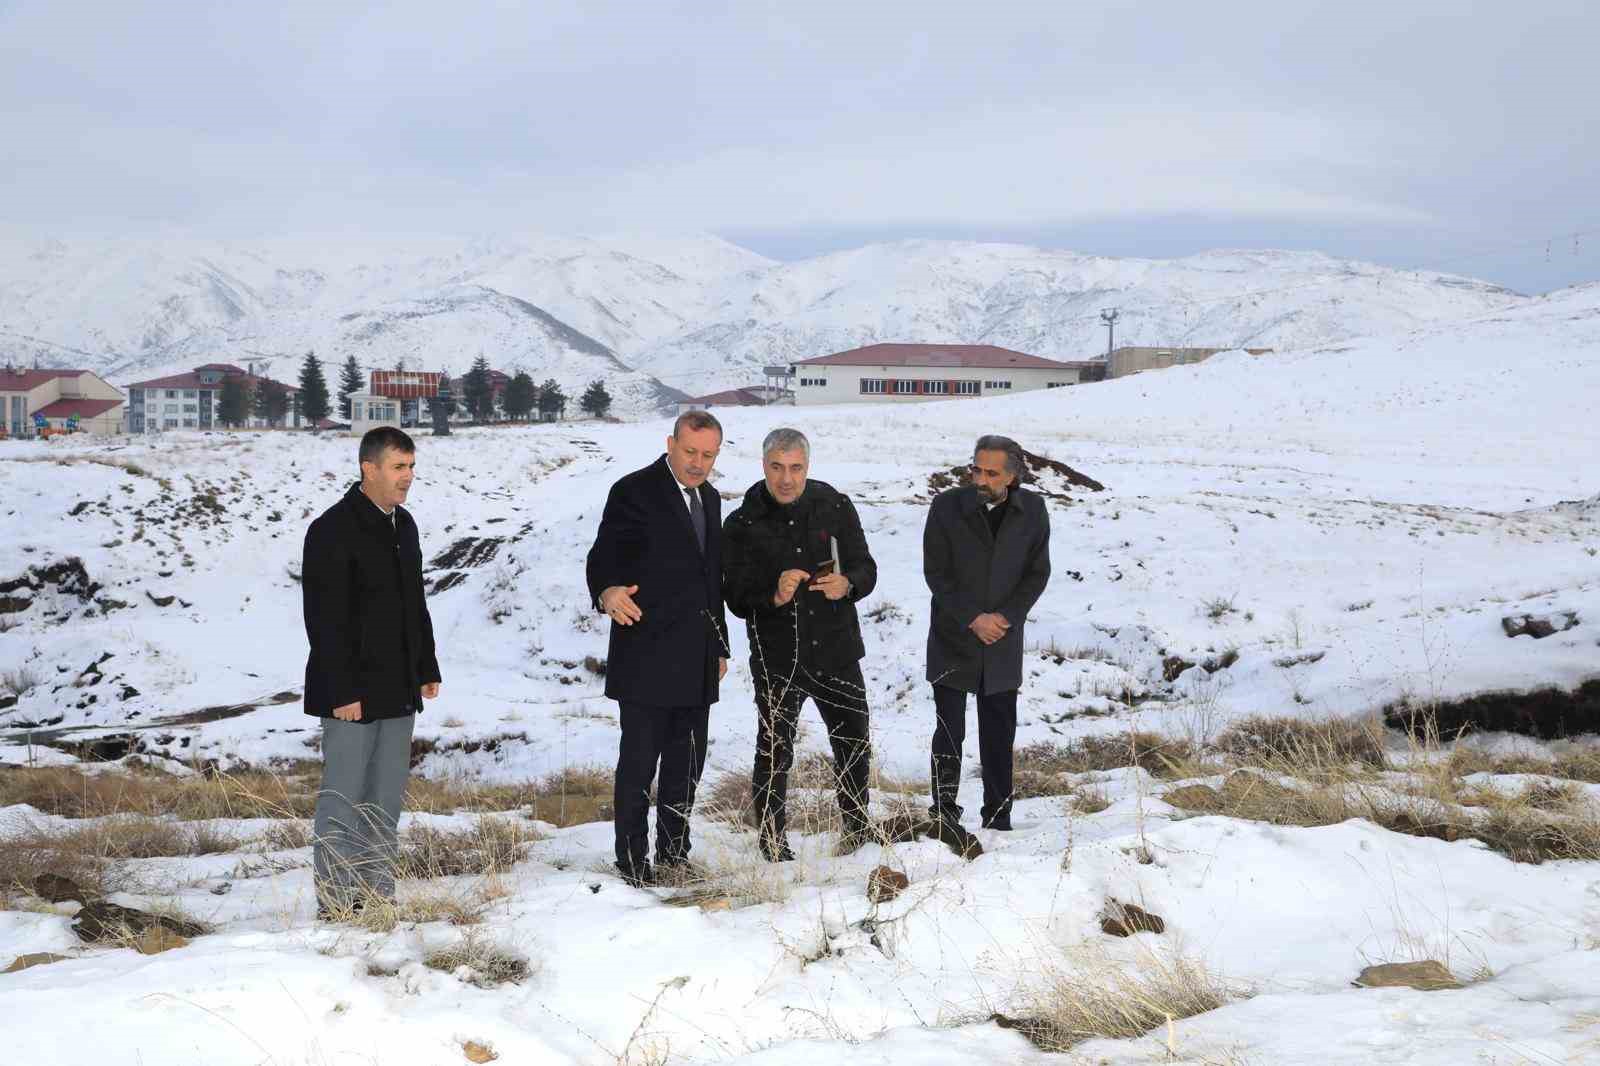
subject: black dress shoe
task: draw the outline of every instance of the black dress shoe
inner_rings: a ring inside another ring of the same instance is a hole
[[[646,888],[655,886],[658,882],[655,872],[648,863],[632,864],[616,863],[616,867],[624,882],[635,888]]]

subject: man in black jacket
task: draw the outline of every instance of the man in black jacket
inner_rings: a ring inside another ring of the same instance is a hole
[[[636,887],[655,884],[658,870],[669,878],[687,871],[690,846],[689,818],[705,761],[710,703],[716,702],[727,665],[726,623],[720,595],[721,553],[720,496],[707,482],[723,439],[719,421],[706,411],[693,411],[677,418],[663,458],[618,480],[611,488],[587,563],[587,581],[594,605],[611,620],[605,694],[618,702],[621,731],[614,797],[617,870]],[[655,870],[648,859],[648,815],[650,790],[659,768]]]
[[[1019,485],[1024,460],[1020,446],[1010,438],[990,435],[977,440],[969,485],[943,491],[931,504],[924,531],[924,575],[932,594],[926,677],[933,685],[937,722],[932,745],[932,814],[941,827],[959,836],[962,809],[957,803],[967,692],[976,693],[983,792],[982,824],[990,829],[1011,829],[1013,752],[1027,615],[1046,587],[1050,575],[1048,514],[1043,499]]]
[[[358,449],[361,480],[311,524],[305,537],[302,568],[303,616],[310,647],[305,676],[305,712],[323,719],[321,745],[324,765],[314,822],[314,872],[321,918],[337,917],[358,910],[367,898],[393,898],[396,833],[409,766],[414,715],[438,693],[441,679],[422,581],[422,562],[416,524],[403,506],[415,474],[415,446],[409,435],[384,426],[365,434]]]
[[[752,486],[725,526],[723,595],[731,612],[747,621],[759,718],[752,786],[762,853],[771,862],[794,858],[785,837],[785,798],[799,713],[806,698],[813,699],[829,733],[844,831],[836,853],[857,851],[869,838],[867,813],[870,752],[866,695],[859,660],[865,655],[855,604],[872,592],[878,574],[852,501],[826,483],[809,479],[809,441],[796,429],[773,430],[762,443],[764,480]]]

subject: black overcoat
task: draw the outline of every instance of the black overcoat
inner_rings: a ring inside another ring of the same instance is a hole
[[[850,499],[826,483],[809,479],[801,496],[789,506],[777,503],[761,480],[749,489],[740,507],[729,516],[724,528],[723,595],[730,612],[747,621],[753,675],[788,676],[798,652],[801,665],[825,673],[839,673],[860,660],[865,653],[855,604],[871,594],[877,582],[877,568],[869,550],[858,515]],[[794,568],[814,573],[817,564],[830,558],[830,539],[838,542],[841,572],[851,581],[851,592],[837,601],[801,586],[789,604],[776,608],[772,602],[781,572]]]
[[[318,717],[331,717],[333,709],[360,700],[363,722],[402,716],[421,708],[420,685],[441,681],[422,577],[422,561],[416,523],[402,506],[395,509],[393,522],[362,493],[358,482],[310,525],[305,536],[301,577],[304,621],[310,648],[305,674],[304,711]]]
[[[718,659],[728,656],[727,629],[721,596],[721,500],[707,482],[698,488],[706,523],[706,546],[703,553],[696,538],[685,498],[664,457],[619,479],[610,490],[595,540],[587,556],[587,582],[592,602],[598,611],[600,593],[610,586],[639,586],[633,597],[644,617],[630,626],[611,624],[606,675],[606,696],[619,701],[662,707],[695,707],[717,702],[719,695]]]
[[[991,534],[976,487],[969,485],[943,491],[930,505],[924,532],[924,573],[932,594],[927,656],[927,679],[933,683],[972,692],[988,694],[1018,690],[1021,684],[1026,616],[1046,587],[1050,574],[1048,513],[1043,499],[1029,490],[1013,487],[997,537]],[[985,646],[968,627],[979,614],[998,611],[1011,625],[1004,639]]]

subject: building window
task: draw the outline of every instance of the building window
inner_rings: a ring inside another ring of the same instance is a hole
[[[937,381],[929,381],[924,383],[926,393],[934,395],[946,395],[949,391],[949,382],[941,380]]]
[[[993,380],[991,381],[986,381],[982,384],[985,389],[998,390],[1008,390],[1012,388],[1012,382],[1008,380]]]
[[[167,389],[165,392],[165,397],[169,399],[177,398],[178,394],[177,390],[171,389]]]
[[[196,390],[192,389],[185,389],[183,392],[183,398],[188,399],[192,399],[196,397]]]
[[[185,428],[195,428],[197,424],[196,418],[186,418],[182,421]]]
[[[956,390],[956,395],[971,396],[981,395],[981,382],[973,380],[955,382]]]
[[[183,413],[192,414],[197,412],[197,404],[183,404]]]
[[[862,394],[871,394],[875,395],[884,393],[886,383],[884,379],[862,379],[860,383],[860,390]]]
[[[168,429],[177,428],[179,423],[179,420],[175,418],[165,418],[163,421],[163,427]]]
[[[1072,382],[1066,382],[1051,382],[1047,383],[1047,388],[1053,389],[1060,387],[1067,387],[1076,383]]]
[[[897,395],[907,395],[914,394],[915,390],[916,382],[902,379],[892,381],[893,393]]]
[[[825,387],[827,382],[822,378],[801,378],[799,384],[803,387]]]
[[[164,405],[164,413],[171,415],[177,414],[179,413],[180,405],[175,403],[170,403]]]

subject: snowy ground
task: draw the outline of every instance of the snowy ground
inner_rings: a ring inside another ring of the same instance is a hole
[[[1101,813],[1066,817],[1061,800],[1026,801],[1018,834],[984,834],[990,853],[966,866],[935,842],[897,846],[890,857],[913,881],[906,896],[875,909],[863,889],[879,849],[836,861],[811,837],[784,898],[721,912],[668,907],[597,872],[609,851],[609,825],[551,831],[513,875],[485,928],[538,964],[529,981],[485,991],[419,965],[423,948],[460,931],[434,924],[379,935],[313,927],[304,869],[244,879],[225,897],[208,891],[240,858],[152,860],[185,906],[221,930],[164,956],[102,952],[0,978],[0,1013],[63,1022],[26,1028],[20,1062],[454,1062],[471,1038],[515,1062],[1022,1062],[1040,1053],[987,1018],[1019,1009],[1030,977],[1095,943],[1104,898],[1137,899],[1167,918],[1168,934],[1113,944],[1114,958],[1182,949],[1255,996],[1187,1021],[1148,1039],[1080,1046],[1087,1062],[1600,1062],[1600,867],[1576,862],[1515,865],[1477,845],[1401,837],[1360,821],[1310,830],[1177,815],[1137,770],[1096,782],[1114,804]],[[812,437],[813,473],[856,498],[882,579],[864,609],[876,759],[890,773],[924,773],[932,705],[921,676],[927,605],[918,552],[931,474],[964,462],[978,433],[999,431],[1106,484],[1052,501],[1054,580],[1034,613],[1018,743],[1144,728],[1204,741],[1238,714],[1357,715],[1397,700],[1577,682],[1600,673],[1600,540],[1594,398],[1600,395],[1600,287],[1587,287],[1480,321],[1259,360],[1240,354],[1121,382],[966,404],[729,412],[718,486],[731,499],[756,479],[761,435],[789,421]],[[0,760],[61,759],[38,740],[133,734],[146,751],[225,764],[309,758],[314,724],[295,703],[305,651],[296,578],[304,524],[341,493],[356,470],[350,439],[173,434],[156,441],[8,446],[0,456],[0,582],[77,556],[98,588],[85,597],[45,585],[0,640],[0,675],[25,692],[0,718]],[[511,781],[615,757],[615,715],[584,659],[605,655],[605,632],[585,606],[581,566],[608,482],[658,455],[666,423],[478,430],[420,443],[413,503],[427,559],[456,555],[429,571],[445,692],[418,724],[439,746],[422,771]],[[743,633],[735,629],[735,671],[714,714],[709,776],[749,767],[755,729]],[[1349,988],[1363,964],[1448,955],[1453,969],[1495,976],[1457,992]],[[73,946],[64,916],[2,913],[0,956]],[[731,871],[749,866],[750,838],[705,826],[706,859]],[[1543,639],[1504,636],[1503,616],[1573,614],[1577,624]],[[1233,665],[1164,679],[1164,660],[1224,659]],[[457,741],[503,740],[469,755]],[[823,748],[810,714],[805,748]],[[1141,832],[1155,862],[1136,861]]]

